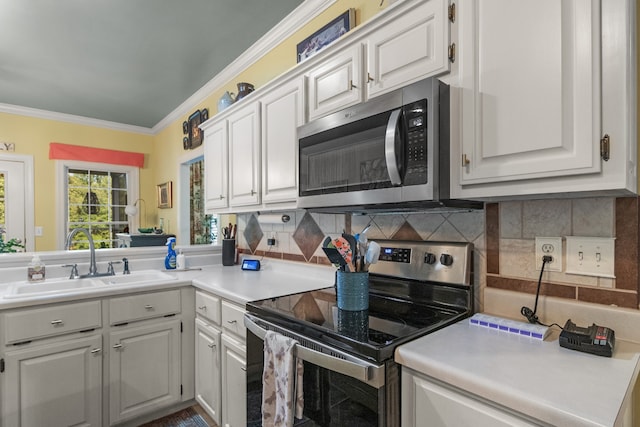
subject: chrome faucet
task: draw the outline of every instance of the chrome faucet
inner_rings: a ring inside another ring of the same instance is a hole
[[[76,234],[81,233],[85,234],[88,239],[90,247],[90,259],[89,274],[80,277],[87,277],[106,276],[114,274],[112,266],[111,271],[106,273],[100,274],[97,271],[97,267],[95,257],[95,247],[93,239],[91,235],[87,229],[83,228],[74,228],[68,235],[66,240],[65,249],[68,250],[70,249],[72,243],[72,239]]]

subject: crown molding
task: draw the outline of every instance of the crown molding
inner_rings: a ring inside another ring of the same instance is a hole
[[[175,121],[190,113],[193,108],[201,103],[217,89],[250,66],[290,35],[300,29],[319,14],[335,3],[338,0],[306,0],[288,15],[277,25],[256,42],[212,79],[154,126],[152,130],[155,135]]]
[[[43,119],[102,128],[119,131],[149,135],[153,135],[153,129],[145,127],[130,125],[103,120],[68,114],[8,104],[0,103],[0,112]]]

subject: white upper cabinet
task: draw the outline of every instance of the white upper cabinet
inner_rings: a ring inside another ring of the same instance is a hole
[[[205,204],[207,210],[224,209],[228,207],[228,154],[227,123],[225,119],[217,122],[210,122],[203,126],[204,138],[205,183],[205,194],[206,200]]]
[[[442,75],[450,70],[449,50],[450,28],[448,16],[448,0],[408,0],[395,6],[376,23],[370,27],[360,28],[360,34],[332,48],[306,73],[308,81],[308,119],[312,120],[431,76]]]
[[[329,57],[310,70],[307,76],[308,80],[308,109],[309,121],[327,114],[363,101],[362,70],[362,46],[358,42],[346,49]]]
[[[303,78],[298,78],[266,94],[261,98],[262,150],[262,202],[267,203],[295,202],[297,195],[297,157],[297,127],[303,123],[304,116],[303,93]]]
[[[260,204],[261,192],[260,183],[261,179],[260,140],[260,102],[251,102],[228,117],[229,175],[229,201],[231,207],[256,205]]]
[[[630,122],[629,88],[633,87],[628,36],[630,27],[629,6],[625,0],[602,2],[598,0],[542,0],[520,1],[502,0],[476,1],[458,3],[459,42],[457,48],[460,61],[458,81],[452,81],[452,171],[453,193],[458,197],[487,197],[604,190],[634,191],[636,187],[634,130]],[[610,136],[609,160],[601,155],[601,139],[606,134]]]
[[[448,56],[449,36],[448,13],[448,2],[444,0],[431,0],[422,3],[407,13],[401,14],[381,28],[366,38],[367,54],[367,74],[366,78],[369,98],[404,86],[427,77],[449,71],[450,62]]]

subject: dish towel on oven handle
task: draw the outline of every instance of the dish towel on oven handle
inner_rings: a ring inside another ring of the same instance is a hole
[[[302,382],[303,372],[303,361],[295,357],[295,348],[298,342],[293,339],[272,331],[267,331],[264,340],[264,361],[263,380],[262,423],[263,427],[292,427],[294,417],[301,419],[303,410],[303,386]]]

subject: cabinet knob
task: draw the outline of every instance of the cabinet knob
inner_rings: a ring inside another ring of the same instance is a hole
[[[90,351],[92,352],[89,353],[96,354],[97,354],[101,352],[102,351],[101,348],[96,348]]]
[[[151,305],[148,304],[143,307],[147,310],[152,310],[155,308]]]
[[[56,326],[60,326],[64,325],[64,324],[63,320],[59,319],[56,319],[51,321],[51,325]]]
[[[113,349],[117,349],[115,350],[121,349],[123,348],[122,344],[118,343],[118,344],[113,345]]]

